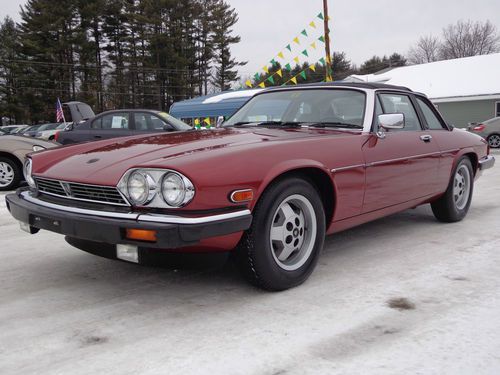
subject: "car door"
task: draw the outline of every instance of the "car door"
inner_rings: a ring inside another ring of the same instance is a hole
[[[362,147],[366,165],[366,187],[363,208],[363,214],[369,212],[410,201],[434,193],[436,189],[440,153],[438,145],[424,128],[415,108],[415,102],[411,95],[402,93],[390,92],[380,92],[376,97],[376,108],[372,135]],[[378,114],[403,113],[405,118],[405,127],[400,130],[382,131],[383,137],[377,135],[378,125]]]
[[[133,112],[132,115],[134,129],[136,133],[140,134],[144,134],[157,132],[174,131],[175,129],[173,126],[155,114],[150,112]]]
[[[91,125],[89,131],[89,140],[107,139],[117,137],[128,136],[134,134],[134,130],[131,125],[130,120],[130,113],[118,111],[99,116],[91,122]]]

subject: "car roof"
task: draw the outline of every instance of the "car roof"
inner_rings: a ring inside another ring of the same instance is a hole
[[[286,86],[272,87],[265,91],[289,89],[299,88],[304,87],[304,88],[313,87],[323,87],[327,88],[329,87],[333,88],[338,87],[343,87],[356,88],[367,89],[380,90],[384,89],[391,90],[397,90],[402,91],[413,92],[412,90],[406,87],[400,86],[390,85],[379,83],[372,83],[368,82],[364,83],[358,83],[344,82],[338,81],[340,82],[326,82],[310,83],[291,86]]]
[[[134,109],[130,109],[124,108],[126,109],[119,109],[111,110],[99,113],[98,116],[104,115],[105,114],[109,114],[123,112],[144,112],[159,113],[163,111],[148,109],[144,109],[138,108]]]

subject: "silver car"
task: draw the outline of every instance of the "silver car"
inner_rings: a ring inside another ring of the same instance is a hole
[[[479,135],[488,141],[489,146],[492,148],[500,148],[500,117],[496,117],[491,119],[490,119],[481,123],[469,125],[468,127],[468,131],[472,132]]]
[[[52,142],[48,142],[38,139],[24,137],[16,135],[7,135],[0,129],[0,191],[11,190],[19,186],[20,182],[24,179],[23,174],[23,165],[26,155],[32,152],[39,151],[58,146],[58,144]]]

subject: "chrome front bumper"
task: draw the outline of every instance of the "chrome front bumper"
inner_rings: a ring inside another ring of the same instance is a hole
[[[495,159],[493,156],[489,155],[479,160],[479,169],[482,171],[489,169],[493,167],[495,163]]]

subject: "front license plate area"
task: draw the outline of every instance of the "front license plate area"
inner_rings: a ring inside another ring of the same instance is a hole
[[[40,229],[42,229],[55,232],[60,232],[61,230],[61,222],[58,220],[47,218],[42,216],[34,215],[30,215],[30,225]]]

